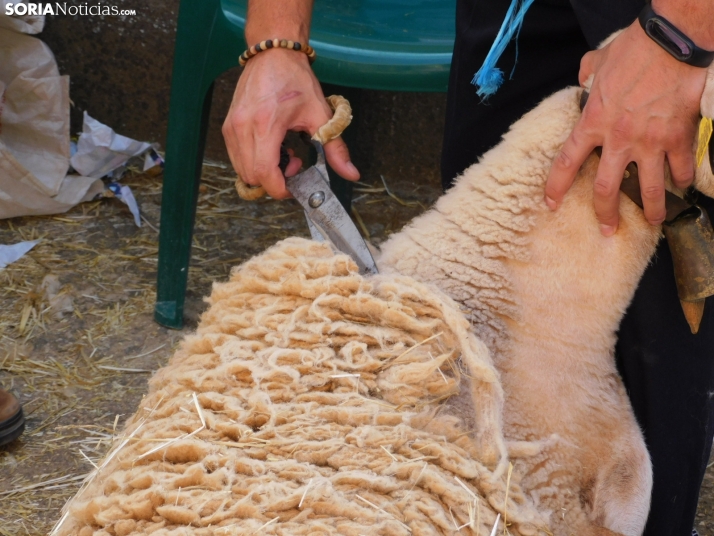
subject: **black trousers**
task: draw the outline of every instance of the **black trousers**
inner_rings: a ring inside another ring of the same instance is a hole
[[[671,257],[666,242],[662,240],[621,323],[616,350],[616,361],[647,443],[654,466],[654,485],[651,510],[645,535],[650,536],[690,536],[697,507],[699,491],[711,450],[714,430],[714,300],[708,298],[699,334],[692,335],[681,310],[676,291]],[[498,143],[501,136],[513,122],[549,94],[568,85],[576,85],[580,59],[591,47],[582,30],[587,22],[580,11],[577,17],[568,0],[536,0],[526,15],[518,44],[518,60],[511,80],[507,79],[515,62],[516,46],[511,43],[498,64],[507,76],[504,85],[486,103],[482,103],[470,81],[481,65],[500,26],[510,2],[506,0],[459,0],[457,10],[457,35],[451,72],[442,163],[443,185],[448,188],[456,176],[477,160],[481,154]],[[714,201],[705,197],[701,203],[714,215]],[[618,25],[623,28],[635,20],[633,15]],[[603,37],[618,28],[617,24],[608,31],[599,30]],[[596,32],[589,26],[587,34],[591,39]]]

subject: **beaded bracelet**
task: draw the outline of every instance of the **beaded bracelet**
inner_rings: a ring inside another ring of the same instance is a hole
[[[239,58],[239,63],[241,67],[245,66],[248,60],[256,55],[260,52],[273,48],[281,48],[290,49],[304,53],[307,55],[309,63],[312,64],[316,58],[315,50],[310,45],[303,45],[300,43],[295,41],[282,39],[273,39],[271,40],[265,40],[251,47],[242,53]]]

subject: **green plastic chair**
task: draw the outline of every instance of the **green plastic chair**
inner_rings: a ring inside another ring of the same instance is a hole
[[[182,0],[180,4],[172,81],[163,189],[155,321],[170,328],[181,328],[200,175],[214,79],[238,64],[237,57],[247,46],[243,38],[247,0]],[[444,92],[447,87],[454,37],[456,0],[315,0],[310,41],[317,53],[314,71],[321,82],[354,88],[403,91]]]

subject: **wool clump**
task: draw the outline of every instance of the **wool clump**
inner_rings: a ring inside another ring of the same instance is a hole
[[[54,534],[104,535],[155,534],[350,534],[453,534],[459,526],[464,533],[489,535],[498,515],[507,520],[511,534],[533,534],[546,523],[512,479],[501,427],[501,387],[486,347],[469,332],[469,325],[452,299],[410,278],[396,275],[362,278],[351,259],[326,245],[292,237],[235,269],[227,283],[216,284],[196,333],[187,337],[168,365],[151,378],[149,392],[104,461],[67,506]]]

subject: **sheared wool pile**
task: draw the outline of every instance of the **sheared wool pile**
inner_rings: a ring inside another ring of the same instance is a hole
[[[470,334],[468,324],[452,300],[406,276],[361,277],[354,262],[327,245],[292,237],[235,269],[228,283],[216,284],[196,333],[186,339],[169,364],[152,378],[148,394],[107,457],[68,505],[53,534],[106,535],[334,534],[359,535],[453,534],[459,526],[462,534],[489,535],[499,513],[512,535],[537,533],[545,523],[521,492],[515,475],[511,474],[501,431],[501,389],[486,347]]]

